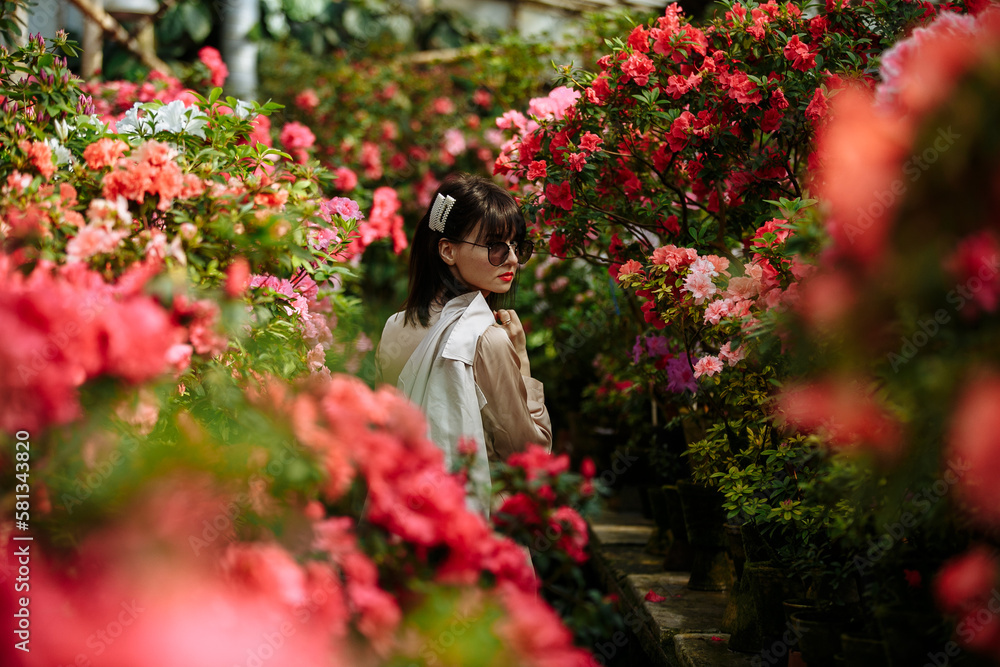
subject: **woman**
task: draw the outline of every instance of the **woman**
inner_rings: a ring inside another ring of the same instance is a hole
[[[524,449],[529,442],[551,447],[551,425],[544,403],[542,384],[531,377],[523,328],[515,311],[505,307],[511,299],[519,265],[530,257],[533,245],[526,240],[526,223],[512,196],[497,184],[480,177],[461,175],[447,180],[439,189],[429,210],[418,224],[411,247],[408,296],[402,311],[392,316],[385,325],[377,355],[381,381],[395,385],[424,410],[429,423],[429,436],[443,451],[449,468],[457,455],[460,441],[475,447],[476,458],[470,474],[469,503],[484,513],[489,513],[490,485],[489,462],[505,460],[510,454]]]

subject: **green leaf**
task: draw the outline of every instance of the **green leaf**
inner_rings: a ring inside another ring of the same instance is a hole
[[[212,26],[212,18],[210,10],[203,3],[191,1],[183,4],[180,9],[184,26],[191,40],[197,44],[204,42],[211,32]]]

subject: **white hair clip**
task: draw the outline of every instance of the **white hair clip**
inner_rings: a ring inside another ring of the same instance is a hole
[[[443,234],[447,218],[456,200],[450,196],[444,196],[438,193],[431,209],[429,221],[429,227],[433,230]]]

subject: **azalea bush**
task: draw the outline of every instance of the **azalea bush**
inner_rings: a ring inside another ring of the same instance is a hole
[[[994,126],[997,92],[995,76],[1000,58],[1000,24],[996,7],[984,4],[977,15],[944,14],[884,54],[877,88],[847,86],[836,95],[833,121],[820,138],[819,192],[826,203],[825,225],[831,239],[814,275],[800,285],[800,300],[787,332],[804,367],[803,377],[783,392],[780,407],[783,419],[805,431],[821,434],[837,457],[852,459],[867,473],[867,481],[853,489],[852,501],[874,508],[863,525],[865,539],[857,563],[872,585],[894,566],[931,574],[947,560],[932,586],[942,610],[954,619],[957,644],[998,658],[996,614],[982,612],[996,587],[997,467],[996,407],[998,398],[995,340],[1000,287],[997,234],[993,218],[997,166]],[[848,150],[845,141],[856,141],[863,132],[863,151]]]
[[[915,324],[929,306],[915,300],[942,273],[936,235],[920,233],[920,259],[936,268],[906,268],[912,282],[894,280],[907,261],[869,250],[885,247],[885,219],[916,180],[950,165],[940,155],[962,156],[942,120],[908,162],[907,141],[917,130],[906,107],[885,118],[867,111],[851,124],[827,128],[830,104],[846,80],[863,89],[897,77],[903,62],[896,51],[881,55],[906,33],[942,14],[953,22],[979,4],[831,3],[805,13],[795,3],[726,3],[711,21],[696,26],[673,4],[662,16],[612,40],[597,70],[566,68],[548,103],[508,112],[497,122],[508,135],[494,168],[521,191],[538,240],[547,242],[551,256],[580,259],[609,274],[627,291],[635,332],[620,340],[612,370],[590,394],[624,406],[647,390],[661,414],[683,426],[687,442],[684,460],[698,481],[720,488],[731,520],[753,522],[764,531],[781,566],[829,589],[840,602],[856,599],[852,582],[858,578],[869,603],[918,599],[903,571],[933,573],[929,564],[966,542],[934,488],[966,488],[943,480],[956,472],[942,463],[939,426],[952,399],[913,391],[942,379],[937,356],[926,355],[930,367],[909,362],[921,352],[946,344],[952,359],[975,359],[967,338],[952,340],[944,323],[925,319],[917,341],[885,335],[901,326],[873,326],[885,312]],[[875,442],[879,461],[890,461],[901,446],[900,414],[921,414],[916,431],[939,442],[894,475],[846,460],[831,450],[864,440]],[[971,235],[950,260],[954,302],[980,313],[993,292],[963,284],[984,269],[989,239]],[[898,385],[906,402],[886,401],[878,376],[864,371],[894,343]],[[789,406],[801,426],[822,429],[821,437],[805,438],[784,428],[787,415],[774,416],[774,393],[789,383]],[[904,214],[920,218],[952,201],[943,186]],[[787,312],[801,313],[803,323],[793,331],[775,328]],[[943,100],[943,74],[926,85],[926,99]],[[818,375],[812,360],[835,371],[796,390],[802,378]],[[867,136],[879,136],[876,153],[852,149]],[[896,530],[902,516],[919,518],[926,528]],[[822,267],[841,253],[850,259],[836,272]],[[909,222],[902,247],[917,247]],[[827,227],[828,208],[846,218]],[[851,307],[871,294],[862,316]],[[840,373],[845,354],[856,372]],[[937,52],[938,62],[953,62],[951,52]],[[826,170],[828,159],[840,160],[841,169]],[[957,170],[940,182],[958,183]],[[789,346],[805,342],[795,356]]]
[[[761,317],[744,309],[753,304],[765,311],[777,305],[804,269],[799,263],[759,251],[784,243],[792,230],[789,219],[809,204],[803,197],[815,128],[826,116],[826,83],[847,75],[864,76],[869,63],[896,35],[895,29],[926,11],[914,5],[839,7],[807,19],[794,4],[734,5],[704,28],[693,25],[674,4],[653,24],[636,26],[627,38],[613,42],[613,51],[600,59],[600,72],[565,70],[563,87],[523,114],[511,110],[497,123],[511,133],[496,164],[496,172],[522,184],[527,207],[554,256],[578,256],[607,267],[616,278],[629,260],[626,276],[646,275],[648,280],[632,279],[645,321],[653,329],[676,325],[667,347],[642,354],[663,367],[677,353],[687,354],[687,376],[658,374],[676,389],[690,386],[695,364],[726,342],[700,338],[700,333],[729,318],[735,324]],[[720,370],[717,360],[703,360],[700,375],[710,377]],[[668,268],[679,282],[657,281]],[[807,248],[813,239],[796,239]]]
[[[512,455],[507,461],[494,466],[493,478],[502,502],[491,518],[498,530],[529,549],[536,574],[541,580],[541,594],[556,609],[572,631],[578,645],[589,646],[623,628],[622,620],[591,572],[582,566],[589,560],[589,532],[585,519],[594,516],[600,507],[600,494],[608,492],[595,477],[596,467],[591,459],[583,459],[580,474],[570,472],[570,457],[566,454],[553,455],[536,445],[530,445],[526,451]]]
[[[0,606],[11,619],[29,595],[32,630],[29,653],[4,644],[3,664],[225,664],[268,660],[276,664],[590,664],[556,613],[537,596],[538,582],[522,549],[493,531],[487,519],[466,509],[463,473],[444,470],[442,452],[427,439],[425,418],[391,388],[373,392],[359,379],[329,371],[360,351],[340,330],[359,305],[344,294],[363,235],[357,201],[326,195],[331,175],[313,161],[302,163],[254,138],[274,106],[188,92],[169,102],[152,98],[104,118],[65,65],[73,47],[60,35],[52,45],[33,38],[25,48],[0,54],[0,321],[9,343],[0,352],[1,507],[0,540],[12,554],[18,537],[31,536],[31,593],[4,586]]]

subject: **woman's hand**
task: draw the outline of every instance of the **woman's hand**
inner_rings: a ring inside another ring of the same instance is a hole
[[[526,336],[522,325],[515,311],[511,309],[501,309],[494,313],[500,325],[507,333],[521,362],[521,371],[523,375],[530,375],[529,363],[526,351]]]

